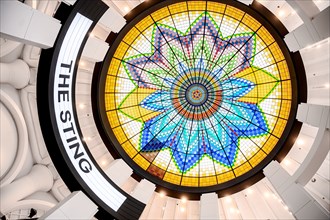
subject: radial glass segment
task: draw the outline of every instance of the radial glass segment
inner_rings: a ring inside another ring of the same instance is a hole
[[[206,187],[225,183],[245,174],[254,168],[270,154],[280,139],[287,123],[291,109],[292,87],[288,65],[281,49],[268,30],[251,15],[233,6],[211,1],[191,1],[176,3],[172,3],[146,15],[130,27],[116,48],[111,59],[105,84],[105,109],[111,129],[120,146],[136,165],[157,178],[175,185],[191,187]]]

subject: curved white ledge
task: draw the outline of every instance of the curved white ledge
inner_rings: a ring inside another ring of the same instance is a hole
[[[36,86],[28,86],[21,90],[20,93],[21,102],[24,116],[28,130],[31,151],[34,159],[37,163],[46,165],[50,163],[51,161],[46,148],[41,131],[37,109],[36,98]]]
[[[7,173],[0,182],[0,186],[2,187],[12,182],[16,177],[21,170],[26,160],[28,151],[29,150],[28,133],[25,122],[24,117],[18,106],[15,102],[7,93],[2,90],[0,90],[0,100],[6,107],[10,112],[15,122],[18,132],[18,149],[15,161],[13,165]]]

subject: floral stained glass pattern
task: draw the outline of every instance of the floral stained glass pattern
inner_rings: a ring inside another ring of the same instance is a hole
[[[274,148],[285,128],[291,107],[291,84],[289,71],[284,57],[277,43],[265,27],[248,14],[232,6],[214,2],[190,1],[169,5],[145,17],[128,31],[117,48],[112,58],[106,79],[105,100],[108,119],[113,132],[121,146],[133,161],[144,170],[165,181],[176,185],[198,187],[217,185],[233,179],[246,173],[258,165]]]

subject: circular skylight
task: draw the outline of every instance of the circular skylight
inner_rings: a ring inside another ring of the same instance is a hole
[[[107,118],[119,150],[131,159],[130,163],[168,185],[199,188],[224,184],[248,173],[256,168],[275,148],[286,128],[292,105],[292,88],[288,64],[281,48],[268,29],[264,26],[249,13],[233,6],[218,2],[206,1],[191,1],[176,3],[169,1],[166,5],[136,18],[124,28],[115,46],[106,77],[104,95]]]

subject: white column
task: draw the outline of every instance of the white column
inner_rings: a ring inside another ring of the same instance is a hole
[[[163,209],[164,206],[166,202],[166,200],[165,198],[160,196],[159,194],[155,193],[155,195],[150,205],[150,210],[148,214],[148,219],[166,219],[163,215],[164,210]]]
[[[163,219],[174,219],[176,207],[177,205],[177,200],[171,197],[167,197],[166,206],[161,208],[164,209]]]
[[[330,135],[330,110],[329,106],[325,106],[317,105],[303,103],[298,106],[297,119],[300,121],[319,128],[316,136],[312,146],[307,155],[305,159],[293,176],[293,181],[298,182],[304,187],[308,182],[315,174],[322,164],[326,157],[329,151]]]
[[[47,220],[54,219],[54,220],[61,219],[65,220],[78,219],[93,219],[94,216],[98,210],[98,206],[86,196],[83,192],[79,191],[77,191],[72,193],[67,197],[60,202],[55,206],[49,210],[42,216],[38,219],[42,220],[47,219]]]
[[[103,61],[105,56],[107,52],[109,47],[108,43],[105,42],[97,38],[93,37],[90,36],[87,41],[84,47],[84,49],[82,55],[83,58],[89,61],[96,62],[98,62]]]
[[[153,193],[156,188],[156,186],[152,183],[145,179],[144,179],[140,181],[137,186],[133,191],[131,194],[131,196],[145,204],[148,204],[148,202],[151,197]]]
[[[316,16],[320,13],[320,11],[316,5],[313,1],[295,1],[295,3],[288,3],[296,7],[295,9],[299,9],[298,13],[304,13],[304,17],[305,16],[311,19],[315,17]]]
[[[1,37],[12,40],[39,47],[46,49],[52,47],[54,43],[59,31],[61,27],[60,21],[56,20],[56,19],[37,10],[36,10],[29,6],[18,1],[0,1],[0,27]]]
[[[232,195],[232,196],[236,203],[237,207],[240,212],[242,219],[256,219],[256,217],[252,210],[250,206],[251,206],[247,200],[248,195],[244,195],[244,191],[242,191],[237,193]],[[254,190],[250,189],[251,192]]]
[[[329,7],[327,8],[319,13],[319,14],[312,19],[312,23],[322,40],[329,37],[329,21],[330,11],[330,7]]]
[[[30,70],[27,64],[23,61],[19,59],[11,63],[0,63],[0,73],[1,71],[0,78],[0,83],[7,83],[11,85],[15,88],[17,89],[21,89],[28,85],[30,77]]]
[[[200,201],[195,201],[189,200],[191,201],[187,201],[186,207],[187,213],[187,219],[199,219],[200,215]]]
[[[200,215],[200,219],[219,219],[219,210],[218,201],[218,197],[216,193],[206,193],[201,196],[200,202],[201,210]]]
[[[320,129],[329,129],[330,127],[330,117],[329,119],[330,110],[329,106],[316,105],[314,104],[301,103],[298,107],[297,115],[297,119],[300,121],[312,126],[317,127]]]
[[[109,177],[112,181],[116,183],[116,185],[120,186],[124,184],[129,178],[132,174],[133,172],[131,168],[121,159],[115,159],[110,165],[110,166],[105,172]]]
[[[39,191],[45,191],[45,192],[50,190],[53,184],[53,176],[50,170],[46,167],[42,165],[35,165],[30,172],[30,173],[1,188],[0,201],[1,213],[5,213],[12,207],[15,202],[19,201],[32,194]]]
[[[113,32],[118,33],[126,23],[126,21],[121,14],[114,9],[113,8],[109,8],[103,15],[99,21],[99,23],[107,28],[108,28]]]
[[[302,10],[300,5],[295,1],[287,1],[290,6],[294,9],[303,21],[304,23],[300,26],[285,36],[285,41],[291,51],[294,52],[325,39],[329,37],[329,23],[328,21],[330,12],[329,7],[321,12],[317,15],[315,17],[311,18]]]
[[[277,161],[273,161],[264,169],[264,173],[282,199],[289,209],[297,219],[329,219],[329,213],[321,207],[303,187],[299,183],[295,183],[290,176],[281,166]]]
[[[315,174],[322,164],[329,151],[330,134],[329,130],[330,126],[330,116],[329,118],[330,111],[329,106],[323,106],[303,103],[298,106],[297,119],[302,122],[319,128],[313,144],[306,157],[296,172],[291,177],[277,161],[272,161],[264,170],[265,175],[291,211],[297,219],[329,219],[329,213],[320,206],[304,188],[304,187]]]

